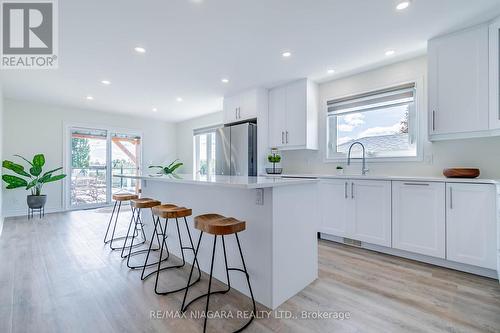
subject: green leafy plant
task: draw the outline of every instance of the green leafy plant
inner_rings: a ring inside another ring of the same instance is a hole
[[[158,168],[162,170],[162,174],[163,173],[166,175],[174,174],[175,170],[182,166],[183,164],[182,162],[178,162],[179,160],[177,159],[175,160],[167,166],[149,166],[150,170],[152,168]]]
[[[53,175],[53,174],[63,169],[60,167],[43,173],[43,168],[45,164],[45,156],[42,154],[36,154],[31,161],[19,155],[13,155],[20,158],[27,162],[30,166],[28,171],[25,170],[24,166],[5,159],[2,163],[2,167],[13,172],[19,176],[11,175],[3,175],[2,179],[7,185],[7,189],[25,188],[27,190],[31,190],[32,195],[41,196],[43,186],[47,183],[58,181],[66,177],[66,175],[64,174]]]
[[[272,154],[268,155],[268,161],[271,163],[279,163],[281,160],[281,156],[277,154]]]

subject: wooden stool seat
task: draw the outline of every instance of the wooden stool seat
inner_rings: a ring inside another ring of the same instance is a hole
[[[195,228],[201,231],[214,235],[227,235],[237,233],[246,230],[246,222],[238,220],[232,217],[227,217],[217,214],[203,214],[205,215],[196,216],[194,220],[195,222]]]
[[[146,208],[153,208],[153,207],[161,205],[161,203],[160,201],[149,198],[139,198],[137,199],[132,199],[131,202],[132,207],[135,208],[141,209]]]
[[[129,193],[116,193],[118,194],[113,194],[112,199],[115,201],[127,201],[131,200],[138,199],[138,195],[133,194]]]
[[[165,219],[174,218],[178,218],[187,217],[192,215],[192,209],[191,209],[184,207],[179,207],[173,204],[165,204],[163,205],[157,206],[153,208],[153,214],[162,218],[167,218]]]

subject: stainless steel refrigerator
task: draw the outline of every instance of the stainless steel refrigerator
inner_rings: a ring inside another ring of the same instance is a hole
[[[243,123],[238,125],[227,126],[220,128],[216,131],[216,155],[215,174],[220,175],[253,176],[257,176],[257,125],[252,123]]]

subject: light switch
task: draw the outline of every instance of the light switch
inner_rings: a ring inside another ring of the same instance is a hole
[[[256,189],[256,204],[259,205],[264,205],[264,189],[260,188],[258,189]]]

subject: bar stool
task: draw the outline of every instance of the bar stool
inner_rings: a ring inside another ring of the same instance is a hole
[[[256,305],[251,286],[239,239],[238,234],[246,229],[246,222],[230,217],[225,217],[218,214],[206,214],[195,217],[195,228],[201,231],[195,253],[195,259],[196,261],[202,237],[204,232],[214,235],[208,290],[208,293],[204,294],[193,299],[186,306],[185,304],[190,284],[193,268],[191,269],[181,308],[181,312],[185,312],[192,303],[204,297],[207,297],[205,312],[206,315],[208,312],[210,295],[217,294],[226,294],[231,288],[229,276],[229,271],[239,271],[245,274],[247,281],[253,305],[253,309],[250,320],[243,326],[234,332],[240,332],[250,325],[255,316],[256,310]],[[227,281],[227,289],[218,291],[211,291],[212,277],[216,246],[218,236],[222,236],[222,243]],[[232,267],[228,267],[224,235],[229,235],[234,234],[236,239],[242,263],[243,269]],[[208,316],[205,316],[203,330],[204,333],[206,330]]]
[[[126,243],[126,236],[120,237],[115,237],[115,232],[122,204],[122,202],[133,200],[138,198],[138,195],[133,194],[129,193],[117,193],[112,196],[113,200],[115,201],[113,209],[108,225],[106,233],[104,239],[104,244],[110,243],[110,248],[113,250],[121,249],[121,247],[113,248],[113,241],[125,239]],[[109,230],[116,210],[117,205],[118,207],[114,223],[112,234],[110,239],[107,239]]]
[[[140,198],[136,199],[132,199],[130,202],[132,209],[132,217],[128,229],[126,239],[127,241],[130,236],[131,238],[131,242],[129,246],[125,246],[122,248],[121,257],[123,258],[127,258],[127,266],[131,269],[143,268],[143,265],[136,265],[130,266],[130,257],[139,254],[144,253],[151,250],[154,251],[158,251],[161,245],[160,240],[157,234],[158,248],[154,249],[151,248],[147,250],[146,249],[133,251],[132,253],[132,249],[137,245],[134,245],[134,241],[137,236],[138,238],[139,231],[141,231],[144,239],[146,238],[144,231],[144,224],[141,217],[141,209],[151,209],[152,217],[154,223],[155,219],[153,212],[153,207],[161,205],[160,201],[149,198]],[[132,225],[134,225],[132,235],[130,235]],[[128,248],[128,254],[125,254],[125,249]],[[156,229],[156,223],[154,227]]]
[[[160,225],[160,234],[155,226],[152,236],[162,234],[162,240],[160,248],[160,255],[157,264],[157,270],[152,272],[145,276],[144,275],[146,267],[149,266],[148,261],[150,250],[149,250],[144,263],[141,278],[143,280],[156,273],[155,288],[155,293],[159,295],[165,295],[177,292],[185,289],[188,287],[183,287],[178,289],[167,291],[158,291],[158,284],[160,272],[165,270],[184,267],[186,262],[185,259],[184,250],[191,250],[195,253],[194,245],[187,222],[187,217],[192,215],[192,209],[177,206],[172,204],[166,204],[154,207],[153,208],[153,215],[156,216],[156,220],[155,225]],[[167,260],[169,255],[168,247],[166,243],[167,235],[167,228],[169,219],[175,219],[182,259],[182,264],[163,267],[160,266],[166,259],[162,259],[163,253],[163,248],[167,249]],[[190,246],[184,246],[182,240],[179,224],[179,218],[183,218],[186,231],[188,235]],[[192,268],[196,265],[198,272],[198,278],[192,283],[189,286],[193,285],[201,279],[201,271],[197,259],[194,257]],[[163,228],[161,228],[161,218],[165,218],[165,223]],[[191,269],[191,276],[193,270]]]

